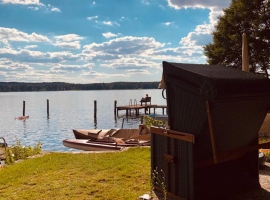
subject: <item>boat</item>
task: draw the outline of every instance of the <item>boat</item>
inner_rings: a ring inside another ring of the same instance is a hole
[[[108,137],[121,138],[128,139],[135,138],[138,136],[142,136],[136,139],[142,138],[143,140],[147,140],[151,138],[146,136],[142,137],[144,135],[149,134],[150,137],[150,132],[148,128],[143,124],[141,124],[138,129],[107,129],[103,130],[99,129],[92,129],[88,130],[80,129],[74,129],[73,132],[76,139],[100,139],[104,137]]]
[[[150,142],[149,140],[143,141],[145,140],[131,139],[124,139],[108,137],[104,137],[106,138],[92,140],[90,139],[67,139],[63,140],[63,145],[67,147],[85,151],[120,151],[128,147],[146,146],[150,146]]]
[[[63,140],[63,145],[67,147],[87,151],[117,151],[121,150],[126,147],[145,146],[150,146],[151,135],[149,130],[144,124],[140,124],[138,129],[121,129],[99,130],[82,130],[84,129],[76,130],[74,128],[73,132],[76,139],[67,139]]]

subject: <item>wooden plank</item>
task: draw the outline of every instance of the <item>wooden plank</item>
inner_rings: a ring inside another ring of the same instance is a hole
[[[203,167],[215,164],[232,160],[240,158],[247,153],[251,151],[254,151],[263,148],[270,148],[270,142],[265,143],[250,146],[246,146],[241,148],[230,150],[225,151],[223,152],[219,152],[216,154],[217,162],[215,163],[214,159],[211,159],[197,162],[195,165],[196,168],[201,167]]]
[[[209,128],[211,141],[212,149],[213,156],[215,164],[216,162],[217,164],[217,160],[215,140],[212,126],[212,119],[210,109],[209,101],[206,101],[206,105],[207,113]]]
[[[150,130],[151,133],[162,135],[164,136],[173,138],[186,141],[193,143],[195,142],[195,140],[194,135],[182,132],[175,131],[171,130],[167,130],[163,128],[153,127],[151,127]]]

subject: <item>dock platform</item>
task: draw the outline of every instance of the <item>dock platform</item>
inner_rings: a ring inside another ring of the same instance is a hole
[[[151,114],[151,109],[153,109],[153,111],[154,115],[157,108],[162,108],[163,112],[163,116],[164,114],[164,109],[167,109],[167,106],[165,105],[148,105],[134,104],[136,105],[132,105],[118,106],[116,108],[117,112],[117,116],[118,116],[118,112],[121,110],[125,110],[126,112],[126,116],[131,115],[133,109],[138,117],[140,109],[144,109],[144,113],[146,114],[148,110],[150,112],[147,114]]]

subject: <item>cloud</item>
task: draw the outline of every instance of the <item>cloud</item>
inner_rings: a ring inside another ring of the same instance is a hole
[[[54,41],[56,42],[52,44],[55,46],[57,46],[62,48],[79,49],[81,48],[80,43],[81,40],[84,39],[84,38],[78,35],[74,34],[65,34],[67,35],[62,35],[56,36],[54,37],[56,41]]]
[[[89,64],[91,63],[83,65],[70,65],[58,64],[51,69],[52,70],[54,70],[59,71],[57,70],[66,71],[72,72],[77,71],[87,71],[92,70],[92,69],[94,65],[93,63]]]
[[[50,10],[53,12],[60,12],[62,11],[58,8],[54,7]]]
[[[28,34],[24,32],[22,32],[16,29],[0,27],[0,40],[6,39],[9,41],[13,41],[30,42],[50,42],[50,40],[45,36],[38,34],[37,34],[34,32],[30,34]]]
[[[174,8],[177,9],[192,7],[193,9],[194,7],[201,8],[213,8],[218,10],[222,10],[222,9],[227,7],[230,5],[231,1],[232,0],[167,0],[169,6]]]
[[[197,25],[195,29],[195,30],[188,33],[186,37],[181,38],[180,42],[178,43],[183,46],[182,47],[190,49],[193,48],[196,53],[199,48],[201,50],[198,52],[203,52],[202,46],[212,42],[212,37],[211,33],[213,32],[215,24],[216,24],[218,20],[218,16],[224,15],[223,14],[223,9],[229,7],[231,0],[188,0],[190,1],[184,0],[167,0],[168,4],[168,6],[172,7],[176,9],[197,8],[204,9],[208,9],[210,10],[209,15],[209,19],[210,23],[209,24],[203,23],[205,24]],[[193,54],[190,50],[188,51],[192,54]]]
[[[39,63],[57,63],[67,61],[78,61],[82,59],[80,55],[74,55],[73,53],[64,51],[65,52],[45,52],[35,51],[31,51],[27,49],[23,49],[18,51],[12,49],[4,48],[0,48],[0,58],[7,58],[11,60],[20,62]]]
[[[37,0],[2,0],[2,3],[5,4],[14,4],[29,5],[38,5],[43,6],[45,5],[39,2],[41,1]]]
[[[126,74],[111,74],[103,73],[95,71],[90,71],[88,72],[84,72],[79,76],[81,77],[80,81],[87,82],[85,81],[95,83],[101,82],[104,82],[109,79],[112,78],[128,77],[130,75]]]
[[[168,26],[172,24],[172,22],[165,22],[164,25]]]
[[[198,25],[195,30],[195,31],[188,33],[188,35],[187,36],[182,38],[180,42],[180,44],[184,45],[185,46],[202,46],[207,44],[211,42],[212,40],[211,32],[212,32],[214,27],[210,24],[205,24],[201,25]]]
[[[96,19],[99,17],[97,16],[93,16],[91,17],[87,17],[87,20],[91,20]]]
[[[102,35],[106,38],[117,37],[118,35],[119,34],[114,34],[110,32],[106,32],[108,33],[102,33]]]
[[[120,26],[120,24],[116,22],[108,21],[105,21],[101,22],[102,24],[110,26],[117,25],[115,26]]]
[[[93,56],[97,54],[116,54],[120,55],[135,54],[137,55],[150,53],[153,49],[163,47],[165,44],[157,42],[154,38],[144,37],[139,37],[127,36],[125,37],[117,38],[100,44],[94,43],[87,45],[83,46],[83,52],[85,55],[89,55]]]
[[[107,67],[115,69],[126,69],[124,70],[131,69],[138,69],[155,68],[160,68],[160,65],[155,62],[151,61],[147,59],[142,58],[130,57],[120,57],[120,59],[112,61],[102,64],[99,65],[102,67]]]
[[[223,9],[229,7],[231,0],[167,0],[168,4],[168,6],[172,7],[176,9],[187,8],[197,8],[208,9],[210,10],[209,17],[211,24],[215,24],[217,21],[217,17],[221,15],[223,15]]]
[[[11,60],[5,59],[0,59],[0,71],[24,71],[31,70],[34,69],[27,64],[16,62],[12,62]]]
[[[0,0],[1,3],[2,1],[2,4],[15,4],[24,5],[28,7],[26,8],[37,11],[38,10],[42,7],[46,8],[45,9],[45,11],[49,11],[50,10],[52,12],[61,12],[60,8],[54,7],[50,4],[47,5],[47,6],[42,3],[41,4],[39,0]],[[50,9],[48,8],[53,7]]]
[[[150,74],[148,70],[142,69],[132,69],[124,71],[129,75],[143,75]]]

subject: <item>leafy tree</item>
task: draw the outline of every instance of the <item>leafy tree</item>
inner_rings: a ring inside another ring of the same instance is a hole
[[[230,7],[224,10],[224,15],[219,17],[219,21],[215,27],[215,31],[212,33],[213,37],[213,43],[210,43],[203,47],[204,49],[204,54],[207,58],[207,62],[210,64],[219,65],[224,65],[236,68],[241,68],[242,64],[242,34],[246,32],[248,44],[249,62],[251,66],[251,72],[264,74],[265,76],[269,77],[267,70],[268,68],[269,70],[270,58],[270,0],[232,0]]]

